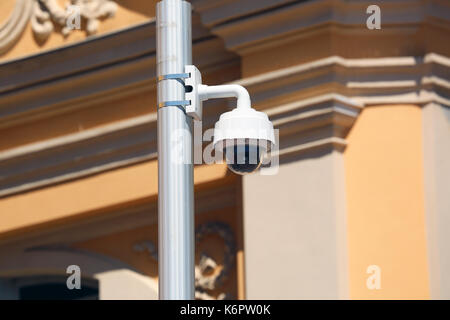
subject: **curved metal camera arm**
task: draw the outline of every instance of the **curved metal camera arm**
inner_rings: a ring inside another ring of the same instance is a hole
[[[233,98],[231,97],[237,98],[237,108],[251,108],[251,103],[250,96],[247,90],[242,86],[233,84],[231,85],[221,85],[215,86],[199,85],[198,91],[200,98],[203,101],[210,99],[221,98]]]
[[[251,102],[249,92],[243,87],[235,84],[227,85],[209,86],[202,84],[202,79],[200,71],[194,66],[190,65],[185,67],[185,73],[189,76],[185,79],[186,95],[186,100],[188,101],[188,105],[186,105],[186,113],[197,120],[202,120],[202,107],[203,101],[220,98],[237,98],[237,108],[251,108]]]
[[[168,101],[160,103],[159,107],[177,106],[185,108],[187,114],[197,120],[202,120],[202,103],[207,100],[221,98],[237,98],[237,108],[244,108],[251,109],[251,100],[248,91],[242,86],[233,84],[227,85],[209,86],[202,84],[202,79],[200,71],[194,65],[186,65],[184,74],[171,74],[160,76],[158,77],[158,81],[169,80],[175,80],[182,83],[185,88],[185,100],[181,101]]]

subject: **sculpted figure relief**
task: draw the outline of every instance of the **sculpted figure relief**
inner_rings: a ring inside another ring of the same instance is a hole
[[[195,266],[195,298],[201,300],[223,300],[233,298],[229,293],[222,292],[213,296],[210,291],[220,289],[228,278],[234,266],[236,250],[235,236],[231,227],[225,223],[217,221],[210,221],[197,227],[195,232],[196,244],[201,246],[202,242],[210,235],[218,235],[223,241],[223,246],[217,253],[222,254],[221,264],[211,255],[206,252],[199,251],[199,260]],[[151,240],[145,240],[137,243],[133,246],[133,250],[137,252],[144,252],[157,262],[158,258],[157,247]]]

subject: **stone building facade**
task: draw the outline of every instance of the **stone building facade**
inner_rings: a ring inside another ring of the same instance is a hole
[[[450,299],[449,253],[450,203],[450,3],[445,0],[356,1],[348,0],[193,0],[193,58],[208,84],[238,83],[249,89],[254,107],[268,114],[278,132],[279,166],[276,174],[237,176],[229,172],[224,164],[195,166],[196,268],[196,296],[200,299]],[[0,297],[6,299],[46,298],[157,299],[157,176],[155,50],[155,0],[1,0],[0,13]],[[203,130],[213,127],[220,114],[232,107],[229,101],[210,101],[204,104]],[[65,287],[68,265],[80,266],[83,290],[69,293]],[[368,6],[378,4],[381,14],[381,29],[367,28]],[[77,5],[81,12],[79,29],[68,28],[69,17],[65,5]]]

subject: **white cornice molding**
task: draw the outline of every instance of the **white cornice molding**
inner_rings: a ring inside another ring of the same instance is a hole
[[[363,104],[354,100],[338,94],[331,93],[295,101],[270,108],[265,110],[274,125],[274,128],[279,130],[279,141],[278,150],[272,155],[278,155],[282,161],[284,157],[295,155],[302,154],[326,147],[330,147],[337,150],[343,150],[346,145],[346,137],[363,108]]]
[[[344,32],[350,35],[358,35],[363,31],[367,31],[366,22],[368,16],[366,10],[368,6],[375,4],[380,6],[382,13],[383,32],[390,30],[403,34],[409,29],[416,28],[425,22],[450,29],[450,3],[445,0],[431,0],[427,1],[415,0],[381,1],[355,1],[333,0],[303,1],[263,1],[252,10],[248,8],[250,0],[237,1],[229,0],[214,1],[214,6],[203,0],[198,0],[193,2],[195,10],[201,14],[203,23],[210,28],[212,33],[218,35],[225,41],[227,48],[242,54],[276,46],[283,42],[288,42],[317,31],[321,28],[335,32]],[[243,6],[243,13],[239,10]]]
[[[359,59],[348,59],[338,56],[334,56],[258,75],[240,80],[236,83],[247,87],[252,95],[252,100],[255,105],[261,104],[268,108],[276,107],[279,98],[296,100],[305,99],[310,95],[315,96],[319,92],[340,94],[364,105],[379,104],[386,104],[413,103],[421,105],[434,101],[444,105],[450,106],[450,58],[430,52],[423,57],[402,57]]]

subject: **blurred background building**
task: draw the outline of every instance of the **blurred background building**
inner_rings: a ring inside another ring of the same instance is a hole
[[[343,0],[296,1],[292,0],[193,0],[194,61],[208,84],[239,83],[249,88],[255,108],[266,112],[279,130],[279,173],[267,176],[255,174],[241,178],[229,172],[224,164],[197,165],[195,171],[196,255],[196,297],[203,299],[450,299],[450,2],[446,0],[347,1]],[[62,298],[77,299],[157,299],[157,174],[155,56],[155,0],[1,0],[0,5],[0,297],[4,299]],[[210,128],[231,105],[226,101],[205,102],[203,130]],[[80,30],[67,28],[66,4],[76,4],[82,9]],[[67,290],[68,265],[80,266],[82,290]],[[374,3],[381,8],[381,29],[367,29],[368,7]]]

